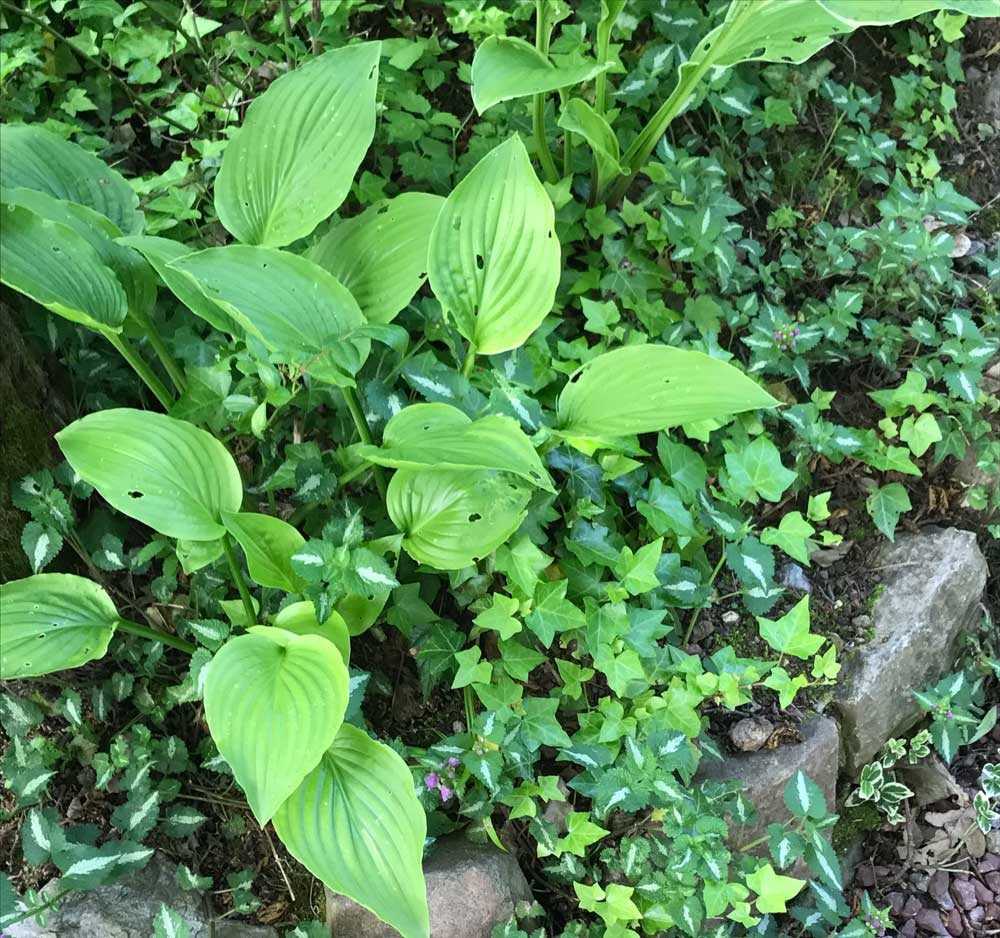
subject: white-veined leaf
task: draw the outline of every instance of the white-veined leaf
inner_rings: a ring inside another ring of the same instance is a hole
[[[799,768],[787,784],[784,790],[784,800],[788,809],[795,817],[820,819],[826,816],[827,810],[826,799],[818,785]]]

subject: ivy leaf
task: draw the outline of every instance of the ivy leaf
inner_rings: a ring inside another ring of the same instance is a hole
[[[478,645],[463,651],[454,653],[454,658],[458,665],[457,672],[452,682],[451,689],[458,689],[474,683],[483,684],[489,684],[492,674],[492,664],[488,661],[481,661],[481,651]]]
[[[572,811],[567,815],[566,822],[567,833],[556,842],[556,855],[560,855],[564,852],[568,852],[583,858],[586,854],[586,848],[607,836],[610,832],[591,821],[589,813]]]
[[[522,630],[522,624],[515,616],[520,608],[517,600],[499,593],[494,593],[492,597],[492,605],[475,617],[474,622],[479,628],[496,631],[503,640],[507,640]]]
[[[525,620],[525,624],[538,638],[545,648],[549,647],[557,633],[586,627],[587,621],[582,611],[566,598],[568,580],[539,583],[535,593],[535,607]]]
[[[571,739],[555,717],[559,702],[557,698],[528,697],[522,703],[524,714],[520,727],[521,733],[533,751],[544,745],[566,748],[571,746]]]
[[[531,671],[546,660],[545,656],[515,639],[511,640],[501,640],[499,646],[501,653],[501,663],[505,671],[515,680],[526,682]]]
[[[760,913],[783,913],[787,911],[787,903],[797,895],[805,885],[804,881],[775,873],[770,863],[761,865],[754,873],[746,875],[746,883],[757,895],[756,905]]]
[[[776,691],[779,695],[779,703],[782,708],[790,707],[798,691],[808,685],[808,681],[802,674],[792,678],[784,668],[775,667],[763,683],[766,687]]]
[[[890,541],[894,541],[894,535],[899,516],[912,508],[908,493],[900,483],[890,483],[882,487],[876,487],[867,498],[866,505],[867,510],[877,527]]]
[[[824,636],[810,633],[809,595],[806,595],[787,613],[778,620],[771,620],[758,616],[758,621],[761,637],[774,649],[780,653],[803,659],[809,658],[818,651],[824,641]]]
[[[531,597],[534,593],[541,573],[554,559],[536,547],[527,536],[521,535],[510,546],[504,545],[497,550],[496,559],[496,569],[507,577],[526,597]]]
[[[783,466],[778,449],[767,436],[760,436],[741,450],[725,454],[725,462],[728,475],[726,489],[738,499],[756,501],[758,496],[772,502],[778,502],[785,491],[796,479],[796,474]]]
[[[809,565],[809,540],[815,532],[815,528],[805,519],[799,511],[790,511],[783,516],[777,528],[772,527],[766,528],[762,531],[760,539],[763,544],[780,547],[786,554],[803,564]]]
[[[656,568],[662,553],[664,539],[661,537],[633,553],[627,546],[622,548],[620,558],[615,567],[616,574],[631,595],[640,595],[656,588],[660,584],[656,575]]]

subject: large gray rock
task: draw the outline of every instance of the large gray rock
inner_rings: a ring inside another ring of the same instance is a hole
[[[791,816],[784,802],[784,789],[799,768],[820,786],[831,810],[835,807],[839,756],[839,734],[836,722],[824,716],[813,716],[804,720],[799,729],[804,740],[800,744],[782,745],[775,749],[738,753],[727,757],[723,762],[702,760],[697,778],[741,781],[745,794],[758,810],[755,826],[734,828],[732,838],[736,846],[749,843],[766,834],[768,825],[787,821]]]
[[[975,621],[988,570],[973,533],[954,529],[938,529],[901,537],[880,556],[879,565],[885,584],[874,611],[873,638],[846,660],[834,701],[841,718],[841,739],[846,771],[854,775],[879,752],[886,739],[906,733],[921,717],[921,710],[911,694],[940,679],[954,663],[959,635]]]
[[[181,890],[175,879],[176,864],[156,853],[146,868],[105,887],[86,891],[72,892],[53,910],[48,911],[45,925],[40,925],[32,919],[7,927],[4,932],[5,938],[149,938],[153,933],[153,920],[163,903],[180,915],[189,927],[191,938],[277,938],[277,932],[271,928],[232,922],[214,922],[211,910],[200,893]],[[43,900],[50,899],[61,891],[57,880],[53,880],[41,890]]]
[[[424,863],[430,918],[430,938],[488,938],[494,925],[511,917],[518,902],[531,900],[532,893],[514,857],[491,846],[475,845],[458,834],[439,839]],[[327,890],[327,924],[334,938],[398,938],[398,933],[352,900]]]

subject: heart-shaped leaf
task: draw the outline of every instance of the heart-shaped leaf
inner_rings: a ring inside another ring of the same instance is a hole
[[[174,261],[169,267],[191,277],[205,296],[262,341],[277,360],[301,368],[315,378],[342,386],[353,386],[353,377],[370,352],[370,339],[362,333],[366,323],[362,312],[348,290],[333,276],[303,257],[270,248],[233,245],[189,254]]]
[[[426,468],[475,470],[488,469],[510,472],[537,486],[554,491],[551,481],[535,449],[516,421],[506,416],[489,415],[473,421],[457,408],[446,404],[415,404],[405,408],[392,417],[385,428],[382,447],[367,446],[360,450],[364,458],[384,466],[415,469]]]
[[[348,671],[337,648],[326,639],[316,635],[299,636],[278,628],[255,626],[248,633],[229,640],[216,654],[207,668],[204,693],[205,711],[212,737],[243,790],[259,823],[265,824],[319,762],[340,729],[348,700]]]
[[[500,474],[486,471],[401,470],[395,473],[388,487],[387,509],[395,525],[404,534],[403,548],[417,561],[442,570],[459,569],[471,565],[497,548],[516,530],[524,518],[530,491]]]
[[[115,606],[103,589],[95,583],[82,577],[65,574],[40,574],[0,585],[0,679],[7,680],[41,675],[81,665],[104,655],[119,619]]]
[[[87,206],[109,219],[121,231],[128,234],[141,232],[144,218],[138,208],[138,197],[122,176],[85,149],[39,126],[27,125],[3,125],[0,135],[0,187],[11,189],[24,188],[45,192],[55,198]]]
[[[240,242],[278,248],[309,234],[342,203],[374,135],[380,42],[351,44],[325,53],[274,81],[250,107],[242,127],[226,148],[215,186],[215,205],[220,221]]]
[[[336,646],[346,665],[350,660],[350,633],[344,620],[340,614],[333,610],[322,624],[318,622],[314,604],[310,601],[301,601],[286,605],[274,616],[272,625],[298,635],[317,635],[327,639]]]
[[[126,294],[114,272],[104,264],[88,240],[69,227],[49,220],[22,206],[5,203],[3,207],[3,236],[0,240],[0,281],[29,297],[56,314],[100,332],[119,333],[128,310]]]
[[[582,367],[567,383],[558,400],[558,416],[562,434],[568,437],[618,437],[656,431],[699,420],[726,418],[743,411],[776,406],[779,402],[736,367],[702,353],[659,345],[637,345],[617,349],[597,356]]]
[[[358,216],[338,223],[307,252],[307,257],[336,277],[354,296],[367,320],[372,323],[390,323],[409,302],[427,277],[427,250],[428,234],[432,229],[445,201],[442,197],[423,193],[405,193],[392,199],[385,199],[375,203]]]
[[[305,540],[295,527],[278,518],[263,514],[222,510],[221,517],[224,525],[244,550],[250,575],[260,585],[293,593],[300,592],[305,584],[293,571],[290,558]]]
[[[226,534],[220,513],[239,510],[243,495],[242,484],[236,464],[224,446],[210,434],[185,422],[157,413],[123,408],[106,410],[83,417],[56,434],[56,440],[72,468],[116,509],[166,535],[193,541],[214,541]]]
[[[329,750],[274,816],[274,828],[289,851],[329,888],[360,903],[407,938],[429,938],[429,917],[421,858],[426,829],[425,814],[416,796],[410,770],[395,752],[349,724],[344,724]]]
[[[449,195],[431,234],[428,263],[430,284],[445,311],[477,353],[490,355],[513,349],[524,343],[551,310],[561,270],[560,246],[554,231],[554,209],[546,192],[536,176],[520,137],[514,136],[488,153]]]

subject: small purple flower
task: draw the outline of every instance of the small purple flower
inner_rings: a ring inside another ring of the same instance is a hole
[[[434,790],[440,786],[440,779],[437,773],[431,772],[425,777],[424,782],[428,790]]]
[[[946,714],[946,719],[952,719],[954,716],[953,712],[949,710]]]
[[[453,790],[442,784],[439,787],[442,802],[445,802],[450,799],[453,793]]]
[[[448,759],[448,765],[453,768],[457,767],[460,764],[460,760],[458,758],[453,756]]]

